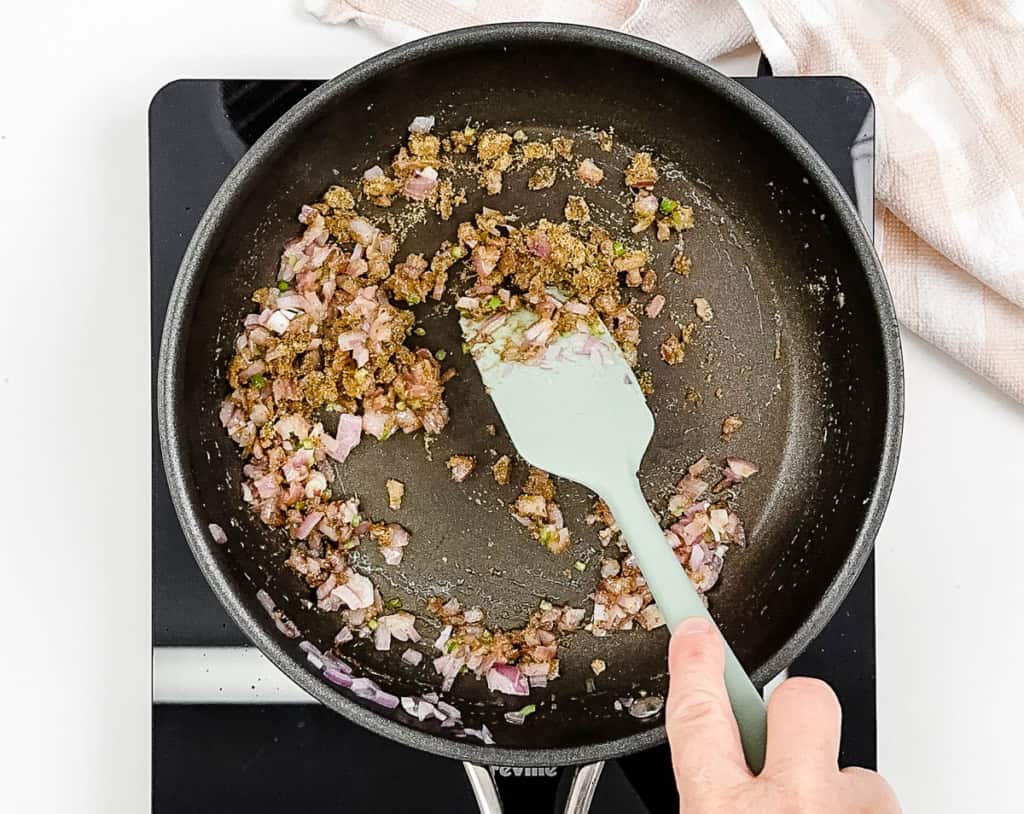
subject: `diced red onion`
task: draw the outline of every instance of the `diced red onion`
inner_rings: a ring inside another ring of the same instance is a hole
[[[266,611],[268,614],[272,614],[276,608],[276,604],[274,601],[264,589],[260,589],[256,594],[257,599],[261,605]]]
[[[310,533],[323,518],[325,513],[318,511],[314,511],[306,515],[302,522],[296,530],[296,538],[300,540],[305,540]]]
[[[328,652],[323,652],[321,657],[327,666],[334,670],[351,675],[353,673],[353,669],[348,663]]]
[[[373,699],[380,691],[380,687],[371,679],[364,677],[358,677],[353,679],[351,686],[353,693],[359,697],[367,699]]]
[[[650,604],[641,611],[638,617],[641,626],[648,630],[652,630],[660,627],[665,624],[665,620],[656,605]]]
[[[352,351],[359,347],[364,345],[367,339],[367,335],[365,331],[346,331],[338,335],[338,345],[341,350]]]
[[[505,322],[508,316],[507,312],[500,312],[493,315],[483,322],[478,329],[478,336],[484,337],[488,335]]]
[[[496,664],[486,674],[487,685],[489,690],[515,696],[525,696],[529,694],[529,684],[525,677],[517,666],[506,664]]]
[[[410,716],[418,717],[419,700],[410,696],[402,696],[400,699],[401,706]]]
[[[411,648],[408,648],[403,652],[401,657],[403,661],[413,666],[417,666],[422,662],[423,656],[421,652]]]
[[[338,421],[337,437],[333,437],[326,433],[321,436],[321,442],[328,455],[339,462],[344,462],[350,453],[360,442],[363,425],[363,421],[360,417],[348,414],[340,414]]]
[[[371,244],[379,232],[378,229],[362,218],[354,218],[348,223],[348,228],[358,242],[364,246]]]
[[[594,186],[600,183],[604,177],[604,171],[599,167],[595,163],[592,159],[586,158],[577,166],[577,177],[586,184]]]
[[[452,625],[446,625],[442,630],[436,641],[434,643],[434,647],[443,654],[453,631]]]
[[[354,636],[350,628],[346,625],[339,630],[335,637],[334,641],[335,645],[341,645],[353,640]]]
[[[545,259],[550,257],[552,246],[549,238],[546,233],[538,231],[532,234],[527,241],[527,246],[535,256]]]
[[[456,720],[461,720],[462,716],[461,711],[457,708],[440,699],[434,701],[439,711],[449,718]]]
[[[461,604],[457,598],[452,597],[442,605],[442,610],[444,614],[449,615],[458,614],[461,610]]]
[[[638,196],[634,204],[634,211],[638,214],[652,215],[658,211],[659,203],[658,198],[654,195],[648,193]]]
[[[477,297],[461,296],[456,303],[456,309],[473,310],[480,306],[480,301]]]
[[[448,654],[434,659],[433,664],[436,672],[441,675],[444,679],[442,686],[442,690],[446,692],[450,689],[455,679],[462,667],[466,663],[464,659]]]
[[[464,735],[475,737],[482,741],[486,745],[494,745],[495,742],[492,734],[485,724],[478,729],[463,728],[462,733]]]
[[[385,434],[388,415],[382,412],[372,411],[366,411],[362,417],[362,428],[364,432],[379,439]]]
[[[215,543],[223,545],[228,541],[227,536],[222,527],[215,523],[211,523],[208,528]]]
[[[322,655],[320,650],[311,642],[304,640],[298,644],[299,649],[305,652],[314,654],[318,657]]]
[[[363,178],[367,180],[373,180],[384,177],[385,173],[383,169],[378,165],[374,165],[368,169],[363,174]]]
[[[309,498],[313,498],[325,491],[327,488],[327,480],[324,474],[319,472],[313,472],[310,476],[306,483],[304,493]]]
[[[347,578],[346,582],[338,586],[332,591],[332,595],[338,597],[350,608],[354,610],[370,607],[373,603],[373,586],[371,581],[366,577],[348,568],[345,573]]]
[[[555,328],[555,324],[552,320],[546,319],[539,319],[523,332],[523,336],[526,341],[532,344],[543,344],[551,335]]]
[[[283,334],[287,329],[290,324],[290,319],[286,312],[280,310],[276,310],[271,315],[267,322],[267,326],[276,333]]]
[[[421,636],[415,628],[416,617],[407,611],[399,611],[395,613],[379,617],[378,622],[378,630],[382,627],[387,628],[391,635],[399,641],[404,641],[420,642]]]
[[[323,672],[323,676],[332,683],[344,688],[350,688],[355,680],[347,673],[328,667]]]
[[[708,528],[711,530],[715,540],[719,541],[723,534],[728,521],[728,511],[724,509],[712,509],[709,513],[709,517]]]
[[[426,200],[436,187],[438,183],[438,175],[436,170],[430,166],[417,171],[404,182],[402,193],[411,200],[420,201]]]
[[[663,309],[667,299],[662,294],[657,294],[651,299],[646,308],[646,313],[649,318],[653,319],[657,317]]]
[[[755,464],[747,460],[734,457],[726,458],[727,467],[722,473],[733,482],[740,482],[754,475],[759,471],[759,467]]]
[[[408,127],[409,133],[420,134],[429,133],[435,124],[435,116],[416,116],[411,122]]]

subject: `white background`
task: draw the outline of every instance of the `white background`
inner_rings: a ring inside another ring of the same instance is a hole
[[[5,620],[0,690],[0,809],[15,812],[143,812],[149,807],[149,499],[147,104],[157,88],[177,77],[327,77],[384,47],[365,31],[321,26],[290,1],[105,2],[5,3],[0,28],[0,237],[5,248],[3,316],[0,320],[0,425],[3,441],[2,491],[6,525],[0,599]],[[903,453],[893,501],[878,543],[879,730],[881,767],[911,812],[1024,812],[1018,777],[1024,724],[1019,688],[1022,660],[1021,574],[1024,570],[1024,409],[914,337],[906,335],[907,413]]]

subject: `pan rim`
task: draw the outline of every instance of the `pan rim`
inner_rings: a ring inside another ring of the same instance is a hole
[[[860,219],[830,169],[808,143],[780,114],[734,80],[673,49],[619,32],[573,24],[524,22],[477,26],[432,35],[389,50],[367,60],[323,84],[285,113],[248,151],[230,173],[207,208],[185,252],[170,299],[162,333],[157,384],[158,423],[163,462],[179,522],[205,579],[240,630],[286,675],[318,701],[357,724],[407,746],[478,764],[535,767],[582,764],[610,759],[662,744],[666,739],[664,726],[584,746],[545,748],[511,748],[456,741],[418,730],[350,700],[305,669],[236,594],[216,561],[197,502],[192,497],[193,484],[183,446],[185,419],[182,409],[184,354],[197,293],[219,234],[258,177],[260,166],[283,150],[306,123],[317,120],[338,95],[343,95],[394,67],[428,57],[474,47],[540,42],[580,45],[632,55],[700,83],[751,118],[786,148],[818,187],[851,244],[866,278],[883,347],[885,386],[884,436],[875,484],[847,558],[803,624],[798,627],[782,647],[752,674],[762,684],[786,667],[819,634],[844,599],[871,554],[893,486],[902,435],[904,388],[902,355],[894,307],[881,266]]]

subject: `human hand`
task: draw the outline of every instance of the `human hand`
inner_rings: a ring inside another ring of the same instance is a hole
[[[841,709],[834,692],[824,682],[807,678],[790,678],[776,689],[769,700],[766,761],[763,771],[754,778],[745,763],[736,722],[731,710],[723,680],[724,654],[720,636],[713,626],[703,619],[684,620],[672,637],[669,653],[670,689],[666,709],[666,723],[682,814],[813,814],[899,814],[901,809],[891,788],[878,774],[861,768],[838,769]]]

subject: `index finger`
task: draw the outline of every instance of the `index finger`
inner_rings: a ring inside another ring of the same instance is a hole
[[[751,778],[744,758],[738,729],[727,695],[724,678],[724,649],[720,635],[713,625],[704,619],[694,618],[681,623],[672,638],[669,650],[670,685],[666,711],[666,726],[672,754],[673,764],[681,790],[695,778],[729,784]]]

